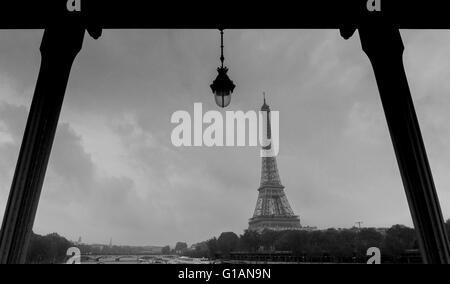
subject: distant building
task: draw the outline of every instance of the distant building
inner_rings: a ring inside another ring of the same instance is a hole
[[[387,231],[389,228],[375,228],[375,230],[383,235],[386,235]]]
[[[315,226],[301,226],[300,230],[305,231],[311,232],[312,231],[316,231],[319,229]]]
[[[90,246],[91,248],[96,250],[103,251],[104,247],[104,245],[94,244]]]
[[[73,245],[82,245],[83,243],[82,244],[82,240],[81,236],[80,236],[77,241],[72,242],[75,244]]]
[[[157,246],[145,246],[141,252],[141,253],[146,254],[161,254],[162,252],[163,247]]]
[[[363,227],[359,228],[359,227],[354,226],[350,228],[337,228],[336,230],[340,231],[344,230],[348,230],[358,232],[361,230],[365,230],[369,229],[374,230],[379,233],[383,235],[386,235],[387,231],[389,228],[382,227],[378,228],[374,227]],[[328,230],[329,229],[324,229],[324,231]]]
[[[191,250],[195,250],[197,249],[202,250],[206,250],[207,248],[207,243],[205,242],[199,242],[201,243],[196,243],[191,245],[190,248]]]

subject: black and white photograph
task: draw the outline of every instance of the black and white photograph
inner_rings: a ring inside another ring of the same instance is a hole
[[[263,13],[244,17],[246,10],[236,12],[236,18],[207,14],[204,19],[196,6],[192,17],[180,16],[182,7],[174,7],[173,23],[164,10],[143,14],[150,4],[132,0],[125,7],[88,4],[86,0],[60,1],[37,8],[37,3],[20,12],[17,4],[5,5],[12,15],[0,20],[0,264],[168,264],[178,268],[171,279],[194,279],[208,282],[214,279],[270,279],[279,264],[449,264],[450,256],[450,19],[412,22],[408,16],[393,20],[399,6],[389,6],[386,1],[349,1],[359,13],[356,18],[322,17],[294,20],[290,11],[280,22]],[[312,17],[321,5],[307,4]],[[214,13],[226,14],[233,9],[226,7]],[[115,17],[123,12],[131,19]],[[22,12],[28,17],[12,17]],[[272,9],[278,12],[285,8],[278,6]],[[421,12],[416,6],[410,13]],[[258,11],[270,12],[267,6]]]

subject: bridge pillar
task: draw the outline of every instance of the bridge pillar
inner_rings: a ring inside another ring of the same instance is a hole
[[[45,30],[40,48],[41,54],[41,65],[21,147],[3,220],[0,236],[0,263],[24,263],[36,213],[47,166],[54,138],[69,76],[72,64],[82,45],[85,32],[84,28],[71,27],[63,29],[49,28]]]
[[[440,206],[426,152],[403,64],[402,59],[404,48],[399,30],[382,24],[378,25],[362,26],[358,29],[362,48],[369,58],[373,68],[390,134],[407,198],[424,263],[450,264],[450,247]],[[356,29],[343,29],[340,34],[345,38],[349,38]]]

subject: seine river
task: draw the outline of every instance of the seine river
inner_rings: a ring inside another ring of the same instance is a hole
[[[166,255],[144,255],[146,256],[138,255],[84,255],[81,259],[81,264],[210,264],[215,262],[206,259],[194,258]]]
[[[193,258],[181,256],[167,255],[98,255],[86,255],[82,256],[81,263],[84,264],[219,264],[223,263],[236,264],[280,264],[299,263],[297,262],[282,262],[260,261],[245,261],[229,260],[225,261],[217,260],[210,260],[203,258]]]

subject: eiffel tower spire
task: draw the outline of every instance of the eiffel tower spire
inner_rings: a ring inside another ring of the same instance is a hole
[[[289,203],[284,191],[284,187],[281,183],[275,155],[262,156],[261,177],[258,198],[255,210],[253,216],[249,221],[249,230],[257,231],[261,231],[265,229],[276,230],[295,230],[301,228],[299,217],[295,215]],[[266,124],[264,128],[264,138],[266,146],[261,148],[265,151],[271,151],[271,139],[270,107],[266,102],[265,92],[264,95],[264,102],[261,109],[266,117],[264,120]]]

